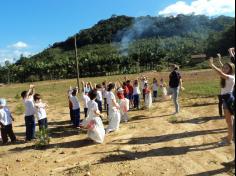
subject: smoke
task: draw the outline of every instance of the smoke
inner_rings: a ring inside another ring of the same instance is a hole
[[[120,45],[119,51],[121,55],[126,56],[128,55],[129,46],[136,40],[140,39],[144,37],[146,38],[151,37],[156,33],[158,32],[158,28],[155,24],[155,20],[153,18],[149,17],[141,17],[139,18],[135,18],[135,19],[132,26],[130,28],[119,32],[117,37],[119,38],[121,44]]]

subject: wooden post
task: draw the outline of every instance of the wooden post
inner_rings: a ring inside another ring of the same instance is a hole
[[[75,42],[75,54],[76,64],[77,78],[77,85],[79,92],[80,90],[79,77],[80,77],[79,68],[78,54],[77,47],[77,43],[76,34],[74,38]]]

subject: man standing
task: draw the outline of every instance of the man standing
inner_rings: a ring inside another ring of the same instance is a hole
[[[179,103],[178,101],[180,88],[181,90],[185,89],[182,87],[182,79],[180,73],[178,72],[179,68],[177,65],[171,65],[170,70],[171,68],[171,72],[169,76],[169,94],[172,95],[173,100],[175,107],[175,113],[173,114],[178,114],[180,111]]]

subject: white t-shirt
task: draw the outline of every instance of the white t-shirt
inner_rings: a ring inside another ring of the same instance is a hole
[[[23,100],[25,107],[25,116],[31,116],[35,114],[35,110],[34,103],[32,95],[31,97]]]
[[[72,109],[75,110],[79,109],[80,107],[79,101],[77,97],[75,96],[70,95],[70,97],[69,97],[71,102],[73,106]]]
[[[157,83],[153,83],[153,91],[158,91],[158,84]]]
[[[47,118],[46,110],[45,109],[46,105],[44,103],[40,102],[41,103],[35,103],[36,117],[37,115],[38,120],[41,120]]]
[[[85,94],[83,94],[84,108],[88,108],[88,103],[90,100],[89,96]]]
[[[97,91],[97,98],[96,96],[97,100],[98,100],[102,102],[103,98],[102,97],[102,91],[98,90]]]
[[[97,111],[99,111],[98,106],[98,104],[94,101],[96,100],[90,100],[88,103],[88,111],[89,117],[95,117],[98,116],[94,113]]]
[[[5,126],[12,124],[12,121],[11,114],[8,108],[7,107],[3,107],[5,108],[0,109],[0,122]]]
[[[141,94],[139,87],[139,86],[136,87],[135,85],[133,88],[133,95],[137,95]]]
[[[235,81],[235,76],[231,75],[228,75],[228,79],[226,79],[226,83],[225,87],[221,89],[221,95],[226,95],[224,94],[232,93],[234,89]]]
[[[113,108],[114,107],[112,99],[113,100],[117,101],[116,100],[116,98],[113,92],[108,92],[107,97],[107,103],[109,106],[109,108]]]

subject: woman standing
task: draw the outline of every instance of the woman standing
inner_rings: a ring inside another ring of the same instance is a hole
[[[235,67],[232,63],[228,63],[224,64],[222,70],[215,66],[213,58],[210,58],[210,66],[211,66],[213,70],[215,70],[220,77],[221,79],[221,94],[223,101],[223,105],[224,113],[228,128],[228,133],[227,140],[223,141],[222,140],[222,145],[229,144],[231,144],[233,133],[232,116],[233,118],[234,112],[234,98],[233,94],[235,82],[235,75],[234,71]]]

